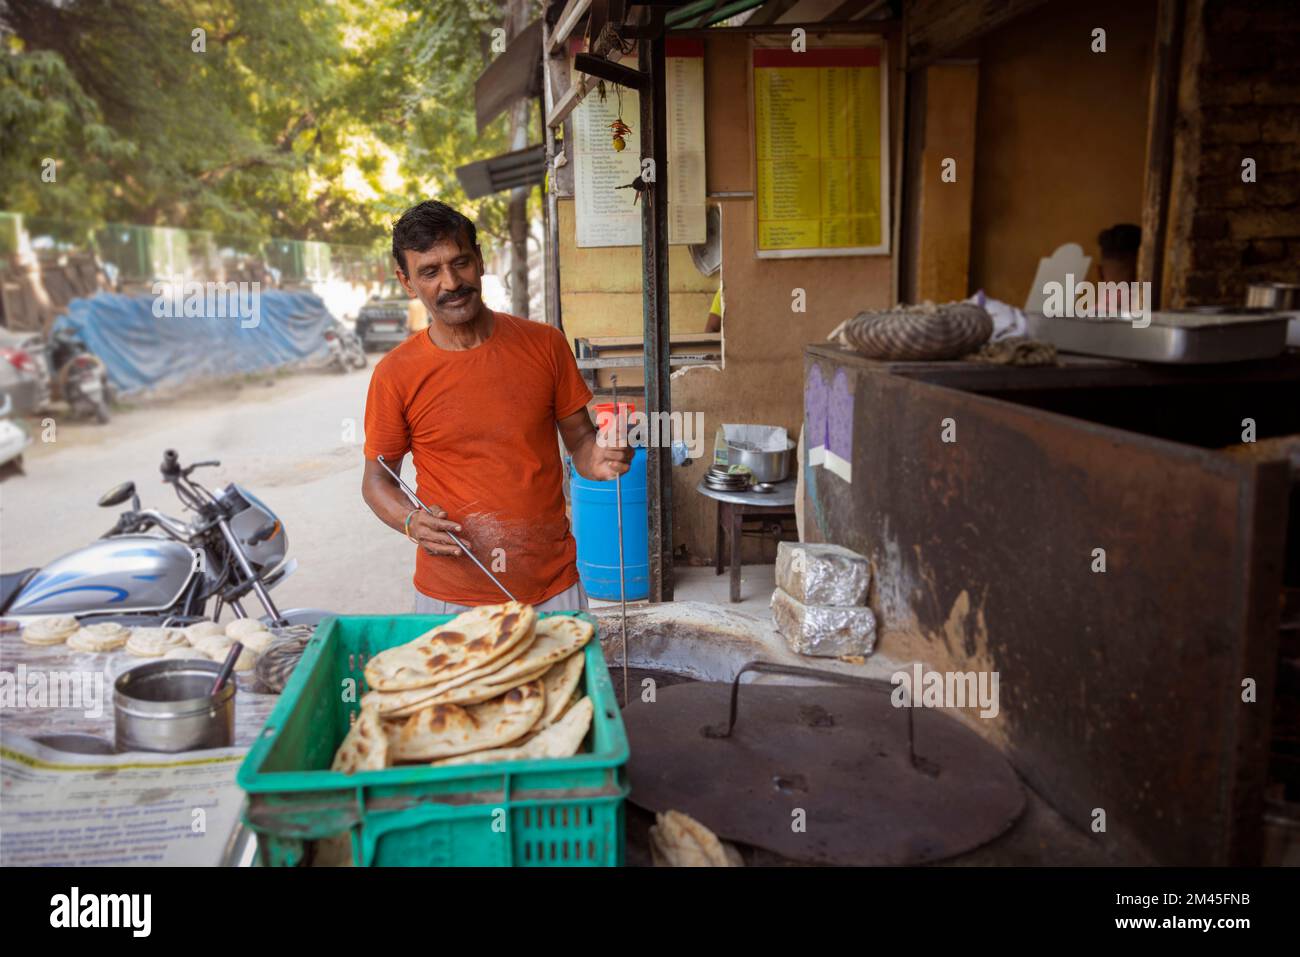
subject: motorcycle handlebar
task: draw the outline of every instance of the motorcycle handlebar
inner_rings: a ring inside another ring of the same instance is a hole
[[[167,449],[164,453],[160,470],[165,480],[169,481],[180,475],[180,470],[178,456],[174,449]]]

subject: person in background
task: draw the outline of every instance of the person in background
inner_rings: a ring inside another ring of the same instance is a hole
[[[723,288],[721,283],[712,301],[706,324],[705,333],[721,333],[724,307],[723,296]]]
[[[1097,267],[1100,283],[1134,283],[1137,278],[1137,263],[1141,237],[1140,227],[1130,223],[1120,223],[1103,230],[1097,236],[1101,254]],[[1124,314],[1130,306],[1131,298],[1126,289],[1122,295],[1116,287],[1106,287],[1099,290],[1097,306],[1100,314],[1106,316],[1116,316]]]

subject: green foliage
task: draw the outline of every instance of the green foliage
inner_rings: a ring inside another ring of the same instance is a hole
[[[42,217],[186,227],[228,236],[297,238],[382,246],[391,222],[407,205],[434,195],[477,218],[484,237],[504,236],[505,196],[467,202],[453,173],[456,167],[507,149],[506,119],[500,117],[481,138],[474,127],[473,85],[485,65],[491,29],[504,25],[500,7],[489,0],[160,0],[0,0],[0,136],[0,207]],[[42,183],[39,175],[44,156],[57,160],[57,183]],[[197,28],[206,31],[204,51],[192,50]]]

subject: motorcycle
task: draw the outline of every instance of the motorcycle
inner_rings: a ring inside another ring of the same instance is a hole
[[[330,366],[345,374],[351,369],[364,369],[367,365],[367,359],[363,345],[358,337],[342,323],[335,320],[324,332],[324,337],[330,352]]]
[[[74,416],[80,418],[92,418],[105,425],[110,419],[109,404],[114,396],[104,363],[94,355],[71,329],[57,328],[51,332],[47,343],[36,338],[30,342],[29,349],[39,360],[43,407],[56,395],[67,402]]]
[[[238,618],[248,617],[242,603],[251,593],[267,612],[262,621],[269,626],[313,625],[330,613],[316,609],[278,610],[269,593],[297,568],[297,559],[286,560],[288,535],[277,516],[248,490],[233,482],[213,494],[189,476],[198,468],[220,466],[219,461],[203,461],[182,467],[175,450],[166,450],[160,468],[164,483],[170,484],[186,510],[196,513],[192,522],[174,518],[154,509],[143,509],[133,481],[124,482],[103,494],[97,504],[111,508],[131,500],[131,505],[99,540],[43,566],[0,576],[0,617],[20,619],[42,615],[73,615],[85,623],[112,620],[126,625],[161,626],[181,625],[207,617],[218,621],[224,606],[229,604]],[[216,602],[211,616],[205,613],[211,600]]]

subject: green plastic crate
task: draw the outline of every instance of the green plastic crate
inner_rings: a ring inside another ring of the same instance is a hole
[[[243,820],[258,835],[260,863],[269,867],[307,864],[309,842],[347,832],[351,838],[353,863],[364,866],[617,866],[622,865],[628,741],[597,636],[585,647],[584,683],[594,707],[593,723],[582,751],[571,757],[440,767],[409,765],[348,775],[328,770],[366,687],[363,672],[366,661],[381,651],[409,641],[455,616],[339,616],[325,619],[317,629],[274,710],[238,772],[237,781],[249,797]],[[343,701],[346,679],[355,680],[353,700]],[[586,613],[554,613],[574,615],[595,624]]]

